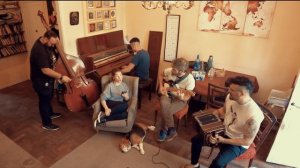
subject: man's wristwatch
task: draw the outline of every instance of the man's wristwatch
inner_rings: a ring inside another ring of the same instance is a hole
[[[61,80],[63,79],[63,75],[60,75],[62,76],[58,79]]]

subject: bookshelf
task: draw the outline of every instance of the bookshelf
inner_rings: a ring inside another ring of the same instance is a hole
[[[24,36],[23,26],[23,22],[21,13],[18,1],[0,1],[0,58],[3,58],[9,56],[16,55],[22,53],[27,52],[26,46],[26,42]]]

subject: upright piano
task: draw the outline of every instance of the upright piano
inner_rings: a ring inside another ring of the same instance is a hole
[[[77,39],[77,45],[78,53],[80,57],[84,63],[86,68],[86,73],[93,71],[97,71],[97,74],[101,76],[110,72],[114,69],[130,63],[133,55],[128,52],[128,48],[126,44],[124,44],[123,32],[122,30],[116,31],[103,34],[96,35]]]

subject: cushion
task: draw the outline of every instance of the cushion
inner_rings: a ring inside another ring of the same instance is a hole
[[[255,157],[256,153],[256,147],[254,143],[252,143],[246,151],[238,157],[236,159],[238,160],[251,159]]]

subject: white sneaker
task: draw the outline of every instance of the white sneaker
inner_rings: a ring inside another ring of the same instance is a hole
[[[100,119],[102,112],[103,111],[100,111],[95,119],[93,125],[94,123],[94,128],[96,128],[97,124],[100,123]]]

